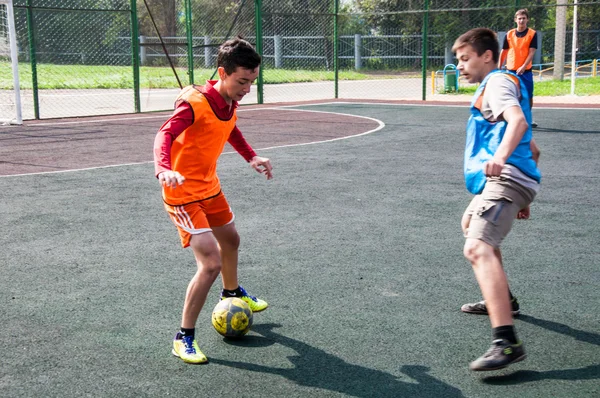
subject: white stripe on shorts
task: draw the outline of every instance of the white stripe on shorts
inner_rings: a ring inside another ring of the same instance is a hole
[[[185,231],[191,234],[199,234],[207,232],[212,232],[212,228],[205,228],[195,229],[192,221],[188,213],[185,211],[184,206],[173,206],[175,213],[174,215],[170,215],[174,223]]]

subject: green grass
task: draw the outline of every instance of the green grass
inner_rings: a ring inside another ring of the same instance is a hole
[[[548,80],[540,82],[535,82],[535,90],[534,92],[536,96],[548,96],[567,95],[571,93],[571,83],[570,79],[561,81],[553,80]],[[600,95],[600,77],[590,78],[580,78],[576,80],[575,89],[575,93],[578,95]]]
[[[131,66],[100,66],[37,64],[38,84],[39,89],[106,89],[131,88],[133,84],[133,72]],[[269,84],[322,81],[330,81],[334,79],[334,71],[284,70],[265,69],[263,73],[264,83]],[[170,67],[140,67],[140,87],[161,88],[172,88],[177,87],[177,81]],[[0,62],[0,89],[9,89],[13,86],[11,67],[8,62]],[[21,89],[32,89],[32,77],[30,64],[21,64],[19,68]],[[373,76],[353,71],[339,71],[339,78],[343,80],[360,80],[380,78],[382,76]],[[203,69],[194,69],[194,81],[201,82],[211,77],[215,70]],[[185,85],[190,81],[186,69],[176,68],[180,81]]]
[[[133,71],[131,66],[100,66],[39,64],[37,68],[39,89],[125,89],[133,87]],[[277,69],[264,69],[263,76],[265,84],[295,83],[300,82],[329,81],[334,80],[334,71],[295,70]],[[140,85],[144,88],[177,88],[177,81],[169,67],[140,67]],[[405,73],[358,72],[353,70],[339,70],[339,80],[366,80],[405,77],[421,78],[418,73],[410,75]],[[570,94],[570,80],[559,81],[548,80],[535,83],[535,96],[553,96]],[[577,80],[576,89],[576,95],[600,95],[600,77],[594,78],[581,78]],[[0,61],[0,89],[11,89],[13,84],[10,63]],[[32,89],[32,81],[31,68],[28,63],[22,63],[19,68],[21,89]],[[202,82],[212,76],[214,70],[204,69],[195,69],[194,74],[195,82]],[[189,80],[187,69],[177,67],[177,73],[183,85],[188,84]],[[476,91],[474,87],[460,87],[459,94],[470,94]]]
[[[571,92],[571,82],[569,78],[562,81],[548,79],[540,82],[536,80],[534,88],[534,96],[554,96],[569,95]],[[575,90],[575,94],[580,96],[595,95],[600,95],[600,77],[583,77],[576,80]],[[459,94],[473,94],[476,90],[477,86],[469,86],[459,87]]]

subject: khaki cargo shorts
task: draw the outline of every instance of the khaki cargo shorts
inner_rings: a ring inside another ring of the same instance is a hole
[[[533,200],[536,194],[534,190],[525,187],[512,181],[502,178],[489,178],[482,193],[474,197],[465,212],[465,216],[470,217],[470,222],[465,234],[466,238],[478,239],[487,243],[496,248],[500,247],[502,240],[507,236],[518,213],[522,209],[526,208]]]

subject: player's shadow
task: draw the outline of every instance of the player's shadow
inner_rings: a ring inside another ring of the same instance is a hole
[[[533,317],[533,316],[521,314],[518,318],[520,320],[546,329],[558,333],[575,338],[577,340],[596,345],[600,345],[600,334],[575,329],[567,325]]]
[[[377,397],[421,397],[425,396],[456,397],[464,397],[460,390],[433,377],[428,374],[429,368],[424,366],[404,365],[399,369],[416,382],[405,382],[400,380],[392,374],[349,363],[320,349],[277,333],[272,330],[280,326],[276,324],[261,324],[253,326],[252,330],[262,336],[246,336],[254,338],[243,341],[247,339],[229,342],[232,344],[250,346],[265,346],[277,343],[294,350],[297,354],[288,358],[294,367],[287,368],[270,367],[256,364],[211,358],[211,362],[227,366],[250,371],[274,374],[284,377],[298,385],[323,389],[345,394],[349,396],[370,398]],[[262,342],[258,340],[267,340]]]

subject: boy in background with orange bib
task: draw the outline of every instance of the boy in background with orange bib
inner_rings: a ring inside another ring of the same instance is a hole
[[[530,108],[533,106],[533,100],[534,86],[532,68],[532,64],[533,58],[538,46],[538,39],[536,31],[527,27],[529,16],[527,9],[520,9],[515,14],[515,21],[518,27],[510,30],[505,36],[498,65],[499,70],[506,61],[506,68],[519,76],[525,85],[529,94]],[[537,127],[537,123],[532,121],[532,127]]]
[[[212,285],[220,273],[222,277],[223,287],[220,298],[239,297],[247,303],[254,313],[267,308],[268,303],[249,294],[238,284],[237,265],[240,239],[234,224],[234,216],[222,190],[216,171],[218,159],[227,141],[257,171],[269,179],[273,177],[270,159],[257,156],[236,125],[238,101],[250,92],[251,85],[258,76],[261,59],[250,43],[239,37],[228,41],[220,46],[217,60],[219,80],[209,81],[203,86],[189,86],[184,88],[177,98],[175,111],[157,133],[154,144],[155,174],[163,188],[164,207],[178,230],[183,248],[191,247],[197,263],[197,271],[188,285],[183,308],[181,328],[174,338],[172,353],[187,363],[207,363],[207,358],[200,350],[195,338],[195,324]]]

